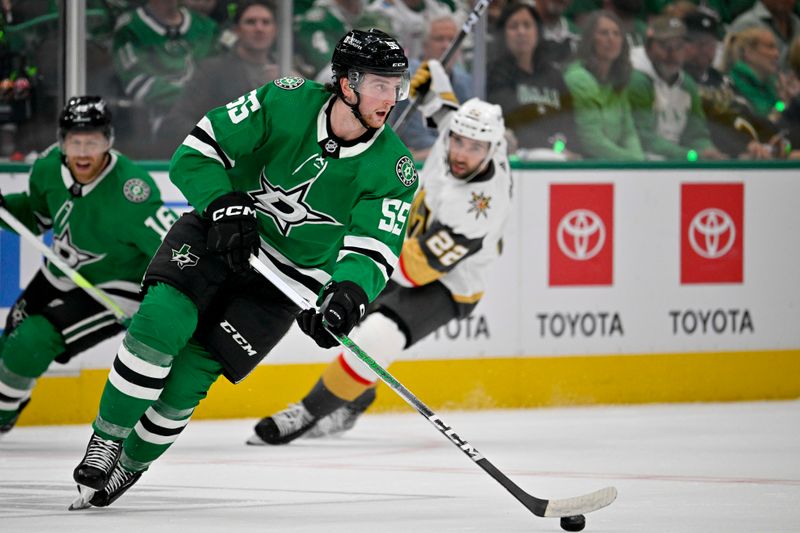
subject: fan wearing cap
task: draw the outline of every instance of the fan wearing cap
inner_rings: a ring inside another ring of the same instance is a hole
[[[730,78],[722,73],[713,66],[720,47],[721,26],[716,14],[712,11],[702,8],[695,8],[684,15],[683,20],[687,28],[685,70],[697,84],[712,141],[724,153],[730,157],[753,159],[772,159],[772,147],[766,143],[778,133],[777,127],[766,118],[754,113],[748,101],[736,92]]]
[[[140,304],[139,283],[151,257],[161,243],[161,238],[177,216],[162,204],[157,187],[148,173],[111,148],[113,143],[111,113],[104,100],[96,96],[77,96],[69,99],[59,117],[58,142],[42,154],[32,167],[26,192],[0,195],[0,204],[36,235],[52,230],[52,249],[67,265],[104,291],[128,314],[132,314]],[[113,314],[48,261],[43,264],[11,308],[0,341],[0,434],[10,431],[30,399],[36,381],[54,361],[62,364],[100,342],[123,331]]]
[[[484,294],[488,269],[499,255],[503,231],[511,206],[511,181],[502,111],[499,106],[474,98],[459,106],[454,101],[452,87],[441,63],[429,59],[416,73],[412,81],[412,93],[421,94],[420,111],[439,132],[420,177],[421,188],[410,211],[408,231],[397,268],[383,293],[372,303],[364,320],[352,335],[353,340],[385,368],[407,350],[453,319],[465,318],[473,311]],[[258,422],[248,444],[287,444],[301,436],[318,437],[337,434],[351,429],[360,415],[375,399],[376,374],[346,350],[327,366],[314,386],[302,400]]]
[[[153,258],[143,280],[144,300],[119,348],[102,397],[86,453],[72,475],[81,492],[73,508],[108,506],[128,490],[179,436],[197,406],[221,374],[234,384],[247,377],[296,323],[321,348],[338,344],[330,333],[349,334],[396,269],[418,178],[409,151],[385,122],[396,103],[409,95],[408,61],[397,40],[379,30],[352,30],[340,39],[331,57],[334,75],[327,86],[295,76],[281,77],[203,115],[175,153],[170,164],[170,178],[195,210],[177,220]],[[306,300],[316,302],[321,309],[301,311],[281,291],[249,267],[254,254]]]
[[[719,159],[727,158],[712,144],[696,83],[683,70],[686,51],[686,27],[680,19],[667,16],[660,16],[650,20],[644,49],[635,50],[632,56],[634,70],[628,92],[635,124],[644,150],[649,158],[674,160]]]

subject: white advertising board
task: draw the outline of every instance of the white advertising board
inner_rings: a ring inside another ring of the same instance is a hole
[[[800,223],[800,173],[795,169],[620,169],[607,170],[559,169],[515,171],[515,203],[506,234],[503,257],[491,268],[487,294],[472,317],[447,325],[409,351],[403,358],[435,359],[464,358],[751,351],[800,348],[800,248],[797,233]],[[5,233],[0,236],[0,319],[4,320],[9,307],[38,267],[40,257],[30,246]],[[266,364],[328,362],[336,351],[322,352],[295,327],[266,360]],[[108,368],[120,337],[104,343],[50,373],[73,373],[80,368]],[[163,172],[153,172],[165,200],[176,209],[184,208],[185,201]],[[0,190],[7,193],[26,189],[26,174],[0,173]]]

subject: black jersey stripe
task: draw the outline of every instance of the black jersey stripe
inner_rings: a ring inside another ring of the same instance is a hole
[[[213,148],[218,155],[226,170],[233,168],[229,159],[219,145],[208,133],[198,126],[197,125],[191,130],[190,135],[196,138],[203,143]]]
[[[104,288],[103,289],[107,294],[119,296],[119,297],[131,300],[139,301],[143,301],[144,293],[141,291],[131,291],[123,289],[117,288]]]
[[[303,274],[296,269],[279,261],[277,258],[262,248],[262,252],[267,256],[275,268],[288,277],[301,284],[311,291],[318,295],[324,285],[312,277]]]
[[[17,402],[21,400],[24,395],[17,397],[9,396],[2,393],[0,393],[0,402],[11,403]]]
[[[384,267],[387,277],[391,278],[394,268],[387,261],[385,257],[378,251],[366,248],[351,246],[342,246],[341,250],[346,250],[367,256],[375,262]]]
[[[113,366],[114,369],[118,375],[128,382],[145,388],[154,389],[163,389],[166,378],[157,378],[141,375],[123,364],[118,357],[114,359]]]
[[[145,429],[151,433],[162,436],[171,436],[180,434],[186,426],[186,425],[176,428],[168,428],[158,425],[146,416],[141,417],[139,421]]]

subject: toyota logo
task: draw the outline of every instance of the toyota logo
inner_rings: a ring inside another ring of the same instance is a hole
[[[576,209],[566,214],[560,221],[556,232],[559,249],[568,257],[574,260],[581,261],[589,260],[598,254],[603,248],[606,238],[606,229],[601,217],[589,209]]]
[[[707,208],[696,214],[689,225],[688,236],[691,247],[700,256],[709,259],[717,259],[727,254],[734,245],[736,234],[736,227],[730,215],[721,209],[715,208]]]

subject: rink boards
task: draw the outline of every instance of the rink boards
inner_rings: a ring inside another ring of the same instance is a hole
[[[624,165],[590,169],[565,164],[515,168],[514,203],[501,258],[492,267],[486,296],[471,318],[449,324],[411,350],[390,369],[408,388],[433,408],[474,408],[653,402],[738,400],[800,397],[800,265],[799,228],[800,167],[777,163],[768,167]],[[336,350],[322,351],[294,329],[253,374],[236,388],[221,379],[195,416],[216,417],[257,417],[296,399],[310,388],[324,364],[337,354]],[[23,423],[81,422],[91,418],[120,338],[107,341],[64,366],[55,365],[40,382]],[[0,236],[0,319],[38,267],[40,259],[35,250],[5,231]],[[0,168],[0,188],[5,193],[25,189],[27,180],[24,166]],[[163,165],[149,165],[167,203],[180,210],[186,202],[167,180]],[[387,390],[376,407],[396,408],[404,402]]]

